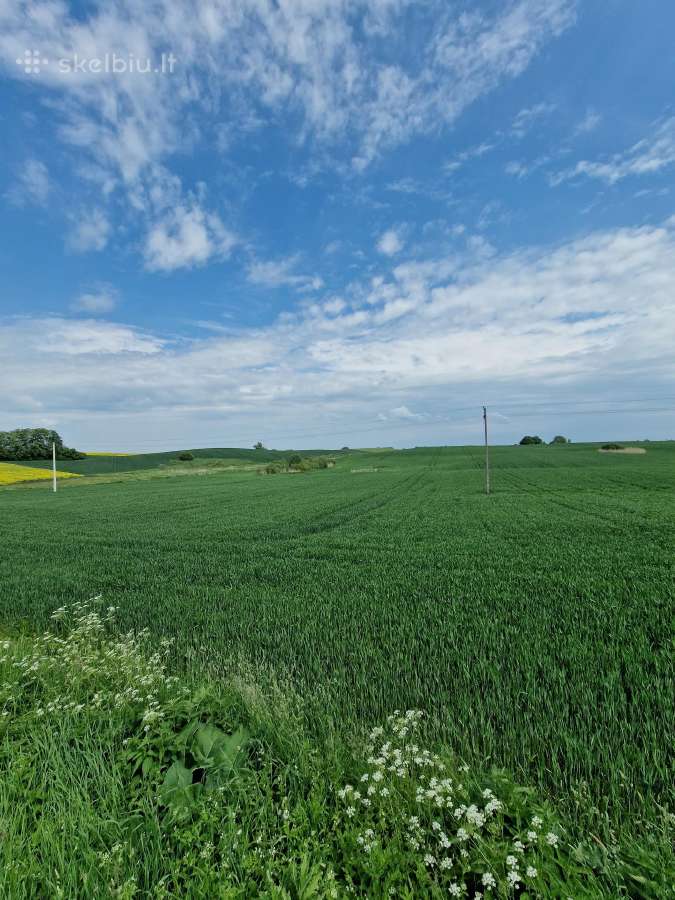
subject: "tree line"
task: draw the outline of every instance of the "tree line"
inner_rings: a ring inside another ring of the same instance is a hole
[[[48,459],[52,457],[52,445],[55,445],[57,459],[83,459],[87,455],[77,450],[65,446],[61,437],[56,431],[44,428],[26,428],[9,431],[0,431],[0,460],[25,460]]]
[[[525,435],[519,442],[520,445],[541,445],[546,442],[538,435],[530,436],[532,435]],[[572,442],[569,439],[561,435],[556,435],[549,444],[567,444]]]

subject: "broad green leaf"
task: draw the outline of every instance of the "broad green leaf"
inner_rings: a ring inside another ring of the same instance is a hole
[[[198,794],[201,789],[201,785],[192,783],[192,771],[183,765],[184,764],[177,759],[171,766],[167,772],[159,792],[160,802],[170,808],[174,815],[186,815],[191,809]]]
[[[247,732],[241,727],[230,736],[213,725],[205,724],[198,728],[191,748],[195,761],[212,773],[218,769],[221,775],[230,771],[238,765],[237,755],[248,738]]]

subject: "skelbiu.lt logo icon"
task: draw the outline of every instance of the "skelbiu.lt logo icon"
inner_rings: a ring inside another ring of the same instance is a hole
[[[22,66],[26,74],[40,74],[41,68],[48,65],[48,60],[37,50],[25,50],[23,56],[16,59],[17,65]]]

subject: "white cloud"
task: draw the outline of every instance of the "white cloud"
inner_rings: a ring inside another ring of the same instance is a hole
[[[404,245],[400,233],[397,229],[389,229],[381,235],[377,243],[377,248],[380,253],[389,256],[395,255],[401,251]]]
[[[42,375],[45,389],[51,379],[54,384],[78,377],[74,373],[83,369],[73,369],[69,358],[80,357],[85,368],[93,367],[90,373],[91,377],[95,377],[95,367],[99,364],[101,356],[111,358],[123,365],[125,354],[145,356],[159,354],[165,344],[160,338],[143,333],[129,326],[103,322],[93,319],[73,320],[56,317],[41,318],[20,318],[13,320],[6,320],[0,332],[0,347],[6,355],[14,357],[16,351],[11,349],[14,342],[27,354],[48,354],[52,359],[46,359]],[[62,360],[57,364],[53,360],[56,356]]]
[[[236,237],[225,228],[217,215],[206,212],[196,204],[189,207],[180,206],[166,213],[150,230],[145,241],[144,254],[147,269],[157,271],[169,271],[183,267],[190,267],[203,264],[212,258],[221,259],[227,257],[236,243]]]
[[[541,102],[530,107],[522,109],[515,118],[512,125],[512,132],[515,137],[522,138],[533,126],[539,119],[549,116],[555,111],[556,105],[551,103]]]
[[[322,308],[324,313],[331,315],[337,315],[344,311],[347,305],[343,299],[338,297],[339,298],[333,298],[324,302]]]
[[[107,285],[102,285],[92,291],[81,293],[71,305],[72,310],[78,312],[85,312],[93,314],[102,314],[113,311],[117,303],[117,292],[111,287]]]
[[[552,157],[548,154],[543,154],[530,161],[515,160],[509,161],[505,166],[505,170],[506,174],[522,179],[532,174],[547,165],[551,163]]]
[[[10,188],[7,195],[10,202],[18,206],[33,204],[41,206],[46,205],[51,188],[49,174],[46,165],[38,160],[32,158],[25,161],[19,172],[16,181]]]
[[[602,116],[590,107],[584,117],[577,125],[574,132],[575,135],[586,134],[595,130],[599,125],[602,120]]]
[[[22,319],[6,321],[0,335],[7,417],[42,405],[53,414],[88,423],[92,408],[102,417],[110,410],[130,424],[141,413],[140,429],[161,415],[173,421],[228,422],[228,429],[257,429],[263,420],[283,435],[285,426],[317,432],[341,416],[353,423],[360,415],[373,421],[383,408],[391,422],[418,422],[406,414],[426,416],[428,403],[437,398],[439,406],[457,391],[484,394],[498,385],[518,396],[533,388],[551,393],[561,383],[580,391],[604,382],[631,391],[647,378],[655,395],[668,390],[675,372],[672,347],[675,343],[675,221],[662,226],[605,230],[556,247],[535,247],[508,255],[456,255],[396,265],[388,275],[350,290],[350,299],[335,304],[331,297],[284,317],[268,327],[223,333],[175,346],[126,326],[92,320]]]
[[[550,180],[554,186],[571,179],[581,176],[600,179],[612,185],[627,177],[654,174],[675,163],[675,116],[661,123],[650,137],[640,141],[623,153],[615,154],[606,161],[596,162],[585,160],[578,162],[576,166],[552,176]]]
[[[323,286],[323,281],[320,277],[301,274],[297,274],[294,270],[299,260],[298,254],[283,259],[272,261],[256,261],[250,264],[247,275],[250,283],[274,288],[284,286],[291,286],[301,291],[313,291],[320,290]]]
[[[82,211],[76,219],[67,240],[68,247],[77,252],[101,251],[107,245],[111,227],[107,217],[100,208],[87,211]]]
[[[232,123],[223,143],[222,124],[215,127],[222,147],[250,131],[250,122],[271,121],[283,109],[300,114],[300,136],[329,144],[350,142],[357,169],[367,166],[382,150],[455,121],[466,107],[505,80],[519,75],[547,42],[559,35],[575,21],[576,0],[515,0],[495,14],[459,13],[444,0],[432,0],[428,19],[435,24],[413,58],[399,67],[391,63],[390,44],[405,28],[410,0],[318,0],[289,4],[243,0],[236,4],[201,3],[197,12],[189,0],[165,0],[140,6],[127,0],[115,0],[89,9],[86,18],[72,16],[66,3],[44,5],[39,16],[31,5],[6,4],[0,8],[0,54],[11,76],[36,82],[55,94],[62,117],[60,137],[86,154],[109,186],[120,184],[132,193],[154,165],[165,163],[175,151],[201,139],[194,114],[205,111]],[[57,59],[90,58],[113,48],[121,56],[158,61],[160,52],[170,50],[178,60],[173,74],[113,75],[60,71]],[[36,75],[25,74],[15,61],[27,48],[35,45],[53,62]]]
[[[413,420],[423,418],[420,415],[413,412],[405,405],[401,405],[390,410],[390,415],[395,418],[404,419],[411,419]]]
[[[498,144],[485,141],[477,145],[471,147],[459,153],[456,158],[445,163],[443,168],[446,174],[451,174],[459,169],[466,162],[472,159],[479,158],[483,156],[494,148]]]
[[[98,1],[77,17],[67,3],[26,4],[0,3],[0,60],[10,77],[28,80],[50,111],[44,122],[57,123],[54,135],[78,159],[73,173],[83,181],[88,203],[96,189],[96,207],[75,224],[66,243],[78,253],[105,248],[118,217],[123,219],[116,233],[122,239],[140,227],[147,237],[131,246],[141,251],[147,269],[164,272],[226,258],[235,240],[224,206],[208,210],[203,193],[172,171],[178,157],[211,139],[226,154],[262,126],[279,127],[283,117],[292,117],[294,139],[311,147],[309,173],[317,160],[352,158],[355,169],[363,170],[387,149],[452,124],[472,102],[523,71],[546,44],[574,23],[576,0],[515,0],[489,14],[462,13],[444,0],[429,0],[428,19],[431,25],[415,53],[392,65],[391,45],[406,27],[412,0],[300,0],[296,3],[240,0],[235,4],[214,0],[196,6],[189,0],[166,0],[140,5],[127,0]],[[157,63],[162,52],[171,52],[177,59],[173,74],[64,72],[57,61],[98,57],[107,51]],[[28,75],[16,62],[27,47],[37,47],[51,63]],[[38,164],[32,167],[27,196],[44,203],[49,189]],[[319,278],[294,283],[301,290],[319,290]]]
[[[515,161],[509,161],[505,166],[505,172],[520,179],[525,178],[529,171],[528,167],[525,163],[513,160]]]

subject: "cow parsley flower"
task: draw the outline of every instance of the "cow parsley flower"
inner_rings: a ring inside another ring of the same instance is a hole
[[[559,839],[557,835],[552,832],[548,832],[546,836],[546,841],[548,845],[552,847],[556,847],[559,843]]]
[[[472,804],[467,810],[465,814],[467,821],[479,828],[481,828],[485,821],[485,815],[479,811],[476,806]]]

